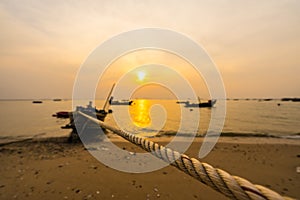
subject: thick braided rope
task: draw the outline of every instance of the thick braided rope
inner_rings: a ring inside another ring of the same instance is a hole
[[[103,122],[85,114],[81,112],[77,112],[81,115],[85,117],[91,121],[98,124],[102,127],[111,131],[117,134],[127,140],[139,146],[143,149],[151,153],[155,156],[172,165],[176,167],[187,174],[195,178],[215,190],[232,199],[245,200],[277,200],[292,199],[288,197],[284,197],[273,191],[263,186],[259,185],[255,185],[248,181],[240,177],[231,175],[225,171],[215,168],[210,165],[206,163],[201,162],[195,158],[191,158],[186,155],[165,147],[141,137],[123,131],[114,127],[108,125]]]

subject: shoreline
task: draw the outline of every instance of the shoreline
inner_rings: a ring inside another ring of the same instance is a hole
[[[294,134],[287,136],[278,136],[266,134],[237,134],[233,133],[225,134],[222,133],[219,137],[218,141],[227,142],[231,142],[235,140],[241,141],[245,142],[246,140],[251,143],[269,140],[269,142],[273,142],[277,141],[277,143],[300,144],[300,134]],[[41,134],[29,136],[22,135],[20,136],[0,136],[0,147],[10,144],[15,143],[26,141],[47,141],[54,142],[56,141],[61,142],[68,139],[69,135],[53,136],[40,136]],[[171,141],[175,136],[179,138],[188,138],[193,136],[185,135],[181,135],[166,134],[162,135],[158,135],[153,137],[145,137],[146,139],[157,142],[164,141]],[[114,141],[123,141],[123,139],[113,133],[109,133],[105,135],[111,140]],[[196,135],[193,140],[196,141],[201,141],[206,137],[201,135]],[[210,138],[216,137],[212,135],[208,137]]]
[[[221,194],[213,190],[191,177],[171,166],[153,172],[142,174],[136,174],[120,172],[110,168],[97,161],[80,143],[66,143],[61,137],[58,141],[36,140],[19,142],[0,146],[0,158],[1,162],[0,173],[1,178],[0,185],[0,199],[126,199],[215,199],[228,199]],[[210,154],[201,160],[215,167],[225,170],[231,174],[245,178],[254,183],[266,186],[282,195],[299,198],[300,174],[295,171],[300,164],[300,143],[289,139],[267,138],[233,138],[225,137],[220,139]],[[140,148],[117,136],[110,136],[110,140],[122,148],[132,152],[144,152]],[[203,138],[196,138],[185,154],[196,158]],[[170,137],[150,138],[151,140],[165,145],[170,141]]]

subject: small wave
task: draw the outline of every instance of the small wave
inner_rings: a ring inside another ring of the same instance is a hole
[[[272,138],[278,138],[278,136],[265,133],[243,133],[227,132],[222,132],[221,135],[223,137],[257,137]]]
[[[37,140],[42,141],[42,140],[49,141],[54,141],[57,139],[55,138],[60,138],[62,137],[41,137],[46,135],[46,133],[37,133],[39,134],[31,135],[26,135],[8,136],[0,136],[0,146],[8,145],[9,144],[21,142],[33,140]]]
[[[255,133],[229,132],[222,132],[220,136],[221,137],[255,137],[274,138],[300,138],[300,134],[293,135],[287,136],[280,136],[264,133]],[[190,133],[183,133],[170,130],[166,130],[168,131],[161,131],[154,137],[172,136],[176,136],[174,135],[188,137],[193,137],[194,135]],[[194,137],[205,137],[206,135],[209,137],[217,137],[220,135],[216,134],[208,134],[210,135],[204,134],[198,134]]]
[[[14,138],[7,139],[9,138],[4,139],[0,138],[0,146],[2,146],[14,143],[28,141],[33,139],[31,138],[21,138],[23,139],[18,138],[12,139]]]
[[[175,136],[175,135],[179,136],[190,137],[194,137],[194,135],[190,133],[178,132],[170,130],[166,130],[168,131],[158,131],[160,132],[156,135],[154,136],[156,137],[171,136]],[[204,135],[198,135],[197,133],[196,137],[201,137]]]
[[[300,133],[295,133],[295,134],[284,136],[280,136],[280,138],[291,139],[300,139]]]

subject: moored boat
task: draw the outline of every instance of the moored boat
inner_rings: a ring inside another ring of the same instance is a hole
[[[44,102],[40,100],[39,100],[33,100],[32,103],[35,104],[40,104]]]
[[[209,100],[206,102],[200,103],[202,102],[198,103],[190,103],[189,101],[185,102],[185,107],[190,107],[188,108],[194,107],[194,108],[198,107],[200,108],[209,107],[213,107],[215,104],[217,100],[213,99],[215,100]]]
[[[189,102],[187,101],[176,101],[177,104],[187,104]]]
[[[81,106],[77,106],[75,110],[76,111],[71,112],[63,111],[58,112],[52,116],[59,118],[70,118],[70,122],[66,125],[60,128],[65,128],[63,129],[69,128],[73,129],[72,134],[73,132],[73,138],[74,134],[77,134],[76,126],[81,126],[84,126],[84,121],[83,123],[76,121],[76,125],[75,127],[74,117],[75,119],[76,117],[76,113],[81,112],[91,116],[95,116],[98,120],[104,121],[107,115],[113,111],[107,108],[108,102],[115,84],[114,84],[111,89],[108,96],[102,109],[98,109],[94,106],[91,104],[94,102],[90,101],[89,104],[85,107]]]
[[[113,101],[113,96],[111,96],[109,100],[109,104],[112,105],[132,105],[133,101],[131,100],[127,100],[117,101]]]

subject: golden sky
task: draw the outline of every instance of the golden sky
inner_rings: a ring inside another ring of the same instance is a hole
[[[228,97],[236,98],[241,97],[271,97],[300,96],[300,61],[299,57],[300,47],[300,0],[236,0],[230,1],[224,0],[190,1],[169,0],[161,1],[139,0],[63,1],[53,0],[33,1],[1,0],[0,5],[0,23],[1,27],[0,36],[0,99],[31,98],[71,98],[75,76],[81,65],[88,56],[100,43],[113,36],[122,32],[145,27],[156,27],[170,29],[189,36],[205,49],[220,70]],[[200,88],[194,87],[201,96]],[[191,82],[198,81],[192,77]],[[168,62],[172,66],[172,61]],[[167,60],[168,56],[163,59]]]

